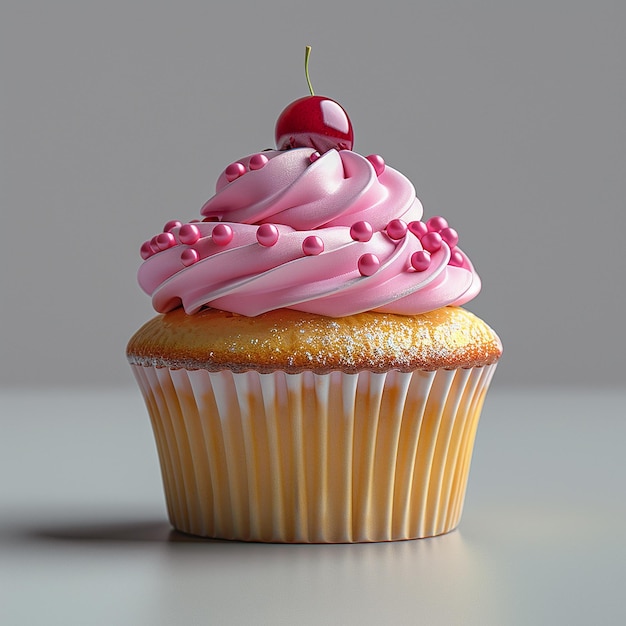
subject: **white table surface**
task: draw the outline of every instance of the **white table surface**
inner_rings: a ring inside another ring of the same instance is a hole
[[[429,625],[588,624],[626,624],[626,390],[499,390],[496,377],[479,426],[464,514],[458,531],[433,539],[383,544],[339,545],[271,545],[196,540],[171,531],[167,521],[156,453],[145,407],[136,389],[100,390],[27,389],[0,391],[0,625],[252,624],[425,624]]]

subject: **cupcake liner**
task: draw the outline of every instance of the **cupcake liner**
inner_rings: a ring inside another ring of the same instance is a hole
[[[299,374],[190,370],[131,365],[151,416],[162,472],[169,517],[175,529],[200,536],[251,541],[321,543],[386,541],[427,537],[451,531],[460,520],[477,424],[486,392],[496,364],[469,369],[349,374],[336,371],[321,375],[308,371]]]

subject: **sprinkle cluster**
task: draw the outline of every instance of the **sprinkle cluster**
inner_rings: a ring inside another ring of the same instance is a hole
[[[463,266],[463,256],[456,246],[459,238],[457,233],[442,216],[434,216],[426,222],[414,221],[407,223],[400,219],[390,220],[385,229],[385,233],[391,240],[398,241],[409,235],[417,237],[423,249],[413,253],[410,260],[411,268],[418,272],[425,271],[430,266],[431,254],[439,250],[444,242],[451,248],[449,264],[455,266]],[[142,245],[140,251],[141,257],[145,260],[158,253],[180,244],[191,246],[197,243],[201,236],[200,231],[194,222],[182,224],[178,221],[170,221],[165,224],[163,231]],[[259,245],[268,248],[277,244],[279,239],[279,231],[275,224],[266,223],[257,227],[256,238]],[[209,236],[215,245],[226,247],[234,240],[233,228],[227,223],[217,223]],[[350,227],[350,235],[353,240],[359,242],[368,242],[374,234],[373,226],[368,221],[357,221]],[[373,253],[365,253],[358,259],[358,269],[362,276],[371,276],[378,270],[381,264],[380,259]],[[304,255],[315,256],[324,252],[324,241],[319,235],[309,235],[302,241],[302,250]],[[181,253],[181,261],[184,266],[189,266],[200,260],[200,255],[193,247],[187,247]],[[177,238],[171,231],[178,227]]]
[[[410,233],[419,239],[423,249],[414,253],[410,260],[412,269],[419,272],[425,271],[430,266],[431,254],[439,250],[444,242],[451,248],[450,265],[463,266],[463,256],[456,246],[459,238],[457,232],[449,226],[445,218],[438,216],[430,218],[427,222],[417,221],[406,223],[400,219],[391,220],[386,226],[385,231],[388,237],[395,241],[401,240]],[[355,222],[351,228],[350,233],[353,240],[364,242],[369,241],[373,234],[372,225],[365,221]],[[380,260],[373,254],[367,253],[360,257],[358,264],[360,273],[365,276],[373,275],[380,266]]]

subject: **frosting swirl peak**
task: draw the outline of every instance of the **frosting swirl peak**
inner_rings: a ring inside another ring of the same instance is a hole
[[[458,236],[442,217],[422,222],[423,208],[410,181],[376,155],[365,157],[348,150],[330,150],[321,155],[309,147],[280,151],[267,151],[248,156],[228,166],[218,179],[215,194],[201,209],[202,222],[168,222],[161,233],[142,245],[143,262],[138,275],[140,285],[152,298],[155,309],[163,313],[182,305],[190,315],[207,306],[252,317],[281,307],[336,317],[340,317],[370,310],[413,315],[446,306],[464,304],[478,293],[481,283],[468,258],[457,247]]]

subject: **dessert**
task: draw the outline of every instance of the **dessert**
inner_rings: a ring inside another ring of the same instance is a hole
[[[161,464],[170,520],[176,529],[201,536],[258,541],[301,542],[353,542],[395,540],[432,536],[453,530],[460,517],[476,428],[484,397],[502,349],[498,336],[481,320],[461,307],[478,293],[481,281],[468,258],[458,246],[459,235],[442,216],[422,220],[423,210],[411,182],[377,155],[363,156],[352,150],[354,137],[350,120],[338,103],[314,94],[292,103],[281,115],[276,126],[277,149],[257,152],[229,164],[217,179],[216,192],[201,208],[198,220],[168,222],[161,232],[142,245],[138,279],[159,315],[141,328],[130,341],[126,352],[151,417]]]

